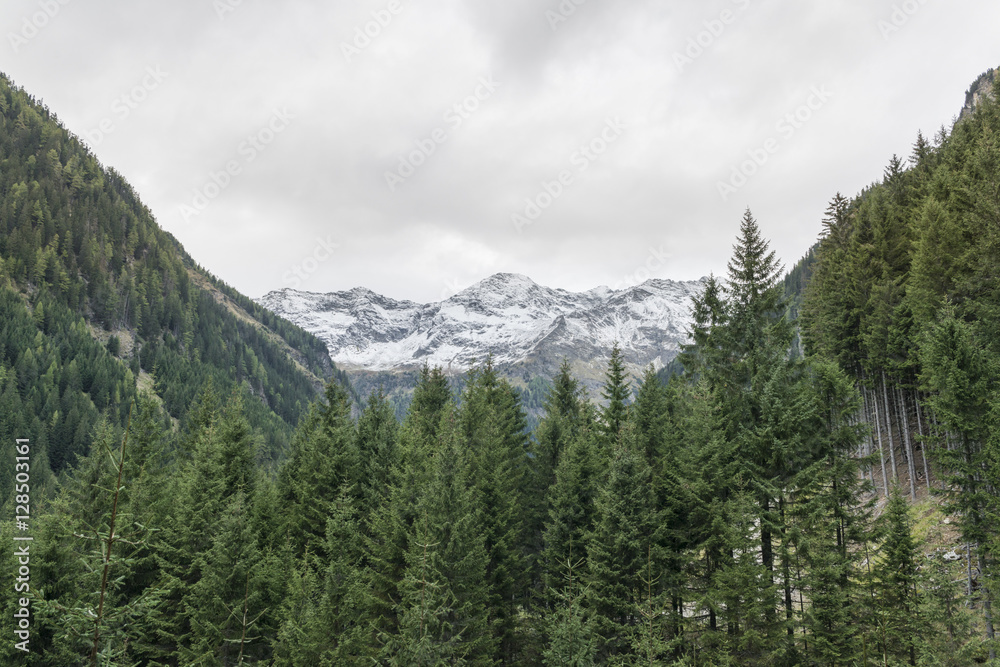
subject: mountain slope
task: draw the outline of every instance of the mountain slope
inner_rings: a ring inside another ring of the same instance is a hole
[[[550,376],[565,356],[579,369],[590,369],[583,376],[600,377],[613,344],[619,342],[634,373],[650,363],[659,368],[671,360],[687,337],[692,297],[702,289],[702,281],[680,282],[651,279],[640,285],[617,291],[602,287],[579,293],[541,286],[521,275],[500,272],[442,301],[426,304],[395,300],[362,288],[325,295],[286,289],[269,293],[259,303],[305,328],[326,342],[334,362],[347,371],[407,371],[427,364],[455,372],[463,371],[492,352],[496,364],[532,375]]]
[[[55,115],[0,74],[0,291],[4,318],[0,336],[0,402],[30,407],[20,423],[12,417],[0,421],[0,438],[30,437],[49,453],[56,473],[90,447],[91,428],[102,412],[114,423],[122,424],[137,385],[153,388],[171,417],[182,420],[201,386],[211,378],[218,392],[241,386],[251,424],[263,435],[265,452],[280,452],[298,420],[325,380],[335,372],[322,342],[300,328],[266,311],[198,266],[173,236],[162,230],[122,175],[101,165],[96,157],[59,123]]]

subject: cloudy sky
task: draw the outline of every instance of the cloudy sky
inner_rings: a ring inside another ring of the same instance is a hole
[[[878,178],[894,153],[907,156],[919,129],[930,137],[954,118],[974,77],[1000,63],[1000,4],[984,0],[831,0],[813,3],[770,0],[358,0],[354,2],[215,0],[122,3],[105,0],[5,0],[0,9],[0,69],[55,111],[62,121],[135,186],[162,226],[176,236],[200,264],[252,297],[285,286],[327,292],[362,285],[396,298],[435,301],[500,270],[525,274],[542,284],[575,290],[640,282],[647,277],[692,279],[724,270],[742,213],[749,206],[785,264],[791,266],[815,240],[824,208],[836,191],[851,195]]]

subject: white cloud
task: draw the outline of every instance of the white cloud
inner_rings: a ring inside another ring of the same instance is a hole
[[[220,19],[210,2],[134,3],[69,2],[33,39],[0,57],[0,68],[54,110],[73,132],[84,133],[108,116],[112,102],[141,80],[146,67],[162,67],[170,75],[98,145],[98,156],[132,181],[165,228],[174,233],[201,264],[251,296],[282,287],[288,269],[314,253],[318,237],[334,236],[341,247],[311,273],[305,288],[318,291],[367,286],[395,297],[425,301],[438,298],[446,285],[463,287],[497,270],[524,273],[544,284],[576,289],[616,283],[646,260],[650,247],[673,246],[658,276],[685,279],[723,271],[743,208],[749,205],[788,267],[814,242],[826,203],[837,190],[850,195],[877,178],[893,153],[906,155],[919,129],[931,135],[958,112],[967,86],[981,71],[1000,62],[992,27],[1000,21],[1000,6],[980,0],[926,3],[886,40],[878,26],[899,2],[795,4],[773,0],[585,2],[553,31],[545,11],[558,11],[558,0],[485,3],[474,0],[400,1],[400,9],[349,63],[341,46],[390,4],[385,0],[334,6],[309,0],[272,4],[242,1]],[[570,164],[572,154],[616,115],[628,130],[522,235],[513,230],[509,214]],[[836,94],[733,196],[723,203],[715,185],[775,131],[775,121],[802,104],[813,85],[825,85]],[[389,192],[383,176],[406,150],[444,124],[443,113],[467,96],[485,75],[502,83],[396,192]],[[288,107],[296,117],[195,219],[185,222],[178,209],[238,152],[242,141],[265,126],[274,109]],[[673,57],[726,10],[736,17],[679,73]],[[38,8],[37,0],[13,0],[0,6],[0,27],[7,36]]]

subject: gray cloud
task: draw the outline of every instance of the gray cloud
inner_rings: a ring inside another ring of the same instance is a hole
[[[906,155],[919,129],[930,135],[956,115],[971,79],[1000,60],[991,28],[999,23],[1000,7],[980,0],[798,3],[758,0],[606,2],[587,0],[563,17],[572,0],[514,0],[502,3],[444,0],[419,3],[366,0],[346,6],[302,0],[277,4],[248,0],[183,0],[167,4],[69,0],[16,50],[9,42],[40,9],[40,0],[13,0],[0,7],[0,69],[50,106],[71,130],[90,140],[101,160],[127,176],[165,228],[175,234],[201,264],[253,297],[287,285],[307,266],[301,288],[324,292],[364,285],[395,297],[429,301],[499,271],[520,271],[547,285],[580,290],[633,277],[653,252],[661,257],[655,277],[686,279],[723,271],[742,212],[749,205],[786,265],[791,266],[816,238],[823,209],[836,190],[850,195],[877,178],[893,153]],[[510,217],[522,211],[565,171],[573,177],[534,222],[518,232]],[[771,140],[778,146],[724,202],[717,187]],[[626,128],[581,170],[580,149],[597,140],[608,120],[616,117]],[[777,123],[808,103],[814,85],[832,94],[788,135]],[[121,117],[121,98],[141,86],[149,66],[169,73],[165,78]],[[385,177],[422,147],[434,150],[391,192]],[[275,113],[289,116],[279,132],[268,127]],[[184,215],[200,194],[207,204],[200,213]],[[486,96],[480,87],[483,76],[500,84]],[[113,121],[113,131],[94,141],[103,120]],[[676,54],[695,53],[702,51],[678,68]],[[353,42],[366,28],[374,37]]]

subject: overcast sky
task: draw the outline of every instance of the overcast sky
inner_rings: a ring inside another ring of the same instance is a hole
[[[524,273],[543,285],[578,290],[640,282],[647,277],[690,279],[724,271],[742,213],[748,205],[788,268],[815,242],[825,205],[838,190],[850,196],[879,177],[894,152],[907,157],[919,129],[930,137],[959,112],[972,79],[1000,62],[1000,4],[984,0],[828,0],[822,3],[768,0],[359,0],[355,2],[200,0],[113,2],[106,0],[5,0],[0,8],[0,70],[49,106],[69,129],[87,140],[102,162],[125,175],[158,219],[204,267],[253,298],[285,286],[320,292],[365,286],[395,298],[435,301],[498,271]]]

